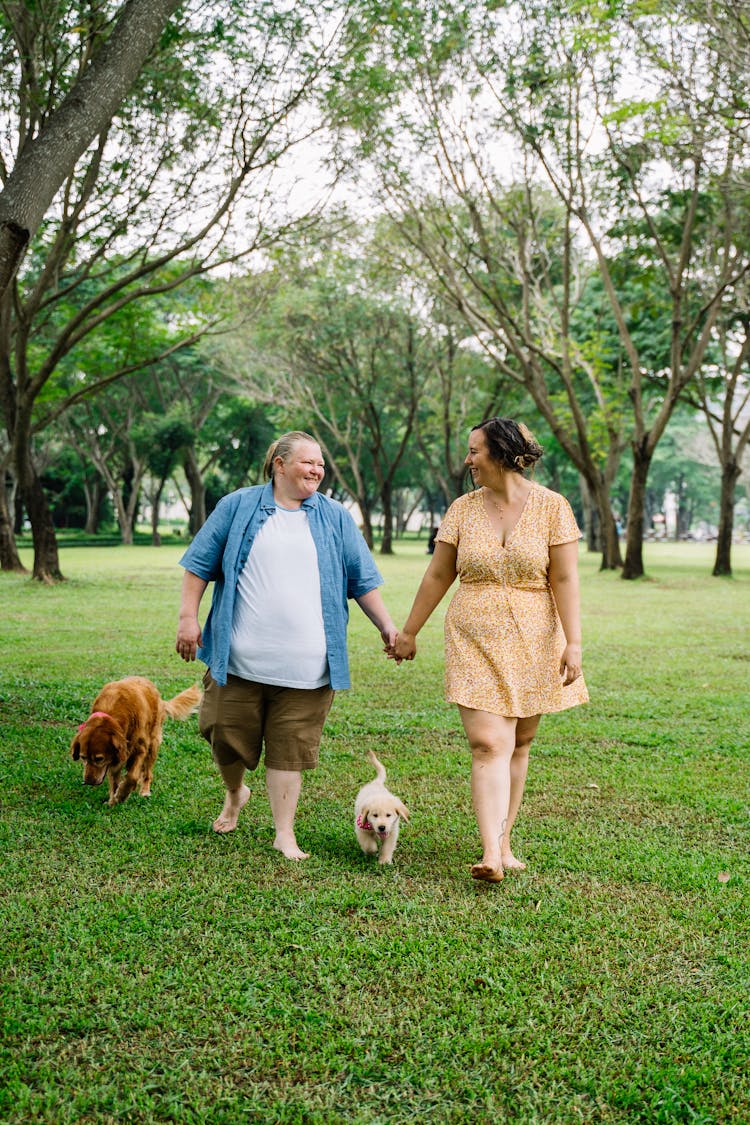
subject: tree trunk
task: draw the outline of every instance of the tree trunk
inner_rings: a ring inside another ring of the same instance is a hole
[[[383,486],[381,490],[381,500],[383,512],[383,533],[380,551],[382,555],[393,555],[393,509],[392,490],[389,483]]]
[[[102,499],[103,483],[98,477],[96,480],[86,481],[83,486],[86,504],[85,532],[90,535],[96,535],[99,528],[100,510]]]
[[[608,496],[604,505],[604,511],[599,510],[600,533],[602,557],[600,570],[616,570],[621,568],[623,564],[617,527],[617,522],[612,511]]]
[[[13,531],[16,536],[22,534],[25,516],[23,500],[20,490],[16,484],[13,489],[12,506],[12,515]]]
[[[156,490],[152,503],[151,527],[152,531],[152,546],[161,546],[161,539],[158,528],[159,522],[160,503],[165,481],[161,481]]]
[[[372,521],[372,514],[368,504],[363,497],[358,500],[362,519],[362,534],[369,549],[372,550],[374,546],[374,537]]]
[[[111,495],[116,514],[120,532],[121,541],[123,545],[131,545],[133,541],[132,526],[131,527],[128,511],[124,502],[121,488],[114,487],[111,491]]]
[[[8,572],[27,573],[27,568],[22,564],[16,545],[12,519],[8,499],[8,493],[5,485],[6,473],[4,466],[0,466],[0,570]]]
[[[713,576],[731,576],[732,572],[731,561],[731,552],[734,523],[735,493],[736,484],[740,474],[740,467],[733,457],[722,466],[719,521],[716,552],[714,567],[712,572]]]
[[[194,450],[188,448],[184,458],[183,467],[190,491],[190,507],[188,517],[188,529],[191,539],[205,523],[207,517],[206,508],[206,486]]]
[[[49,584],[65,579],[60,569],[58,547],[54,525],[44,489],[33,467],[27,466],[27,479],[22,490],[29,519],[31,524],[34,549],[34,559],[32,577],[39,581]]]
[[[584,525],[587,549],[589,552],[593,553],[602,549],[601,527],[597,508],[592,499],[591,492],[584,476],[579,473],[579,478],[584,516]]]
[[[60,188],[88,147],[111,121],[155,46],[169,18],[180,5],[181,0],[128,0],[122,5],[117,23],[108,39],[61,103],[52,113],[37,136],[26,142],[0,193],[0,297],[8,290],[29,241],[37,230]]]
[[[622,573],[622,579],[633,579],[643,577],[645,572],[643,561],[643,526],[646,496],[646,486],[652,455],[648,450],[645,438],[640,444],[634,443],[633,448],[634,461],[630,489],[628,509],[625,560]]]
[[[581,473],[582,493],[584,497],[584,506],[587,513],[586,529],[588,550],[601,550],[602,556],[600,570],[616,570],[622,566],[622,559],[616,521],[611,506],[609,483],[602,476],[591,481]],[[596,523],[596,533],[595,546],[592,548],[589,536],[589,523]]]

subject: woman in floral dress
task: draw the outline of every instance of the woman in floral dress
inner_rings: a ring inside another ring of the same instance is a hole
[[[416,654],[416,636],[458,575],[459,585],[445,616],[446,699],[457,704],[472,754],[471,791],[483,852],[481,860],[470,868],[473,878],[489,882],[500,882],[505,870],[525,868],[512,853],[510,835],[522,800],[531,744],[543,713],[561,711],[589,700],[583,677],[577,560],[580,532],[567,499],[525,477],[524,473],[544,452],[525,426],[508,419],[490,418],[471,431],[466,461],[475,488],[451,504],[436,538],[435,551],[391,654],[398,660],[411,660]]]

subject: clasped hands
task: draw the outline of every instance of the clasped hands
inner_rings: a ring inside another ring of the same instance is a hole
[[[395,660],[398,665],[405,660],[414,660],[417,649],[415,637],[413,635],[403,632],[400,633],[396,632],[390,640],[386,640],[383,651],[386,653],[388,659]]]

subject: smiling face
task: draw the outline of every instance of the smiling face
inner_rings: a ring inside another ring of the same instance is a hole
[[[300,503],[315,493],[323,480],[325,469],[325,463],[318,443],[302,440],[295,444],[286,462],[278,456],[274,461],[273,481],[275,498],[284,506]]]
[[[499,467],[490,455],[485,434],[482,429],[476,429],[471,432],[469,440],[469,450],[465,460],[471,474],[474,486],[478,488],[483,485],[491,488],[496,485],[499,473]]]

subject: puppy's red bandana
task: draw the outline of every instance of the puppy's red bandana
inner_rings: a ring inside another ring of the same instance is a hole
[[[373,830],[372,826],[367,819],[363,820],[361,814],[359,814],[356,821],[357,827],[364,830]]]
[[[97,711],[91,714],[87,720],[86,720],[77,727],[80,732],[90,719],[97,717],[101,717],[112,718],[108,713]]]

